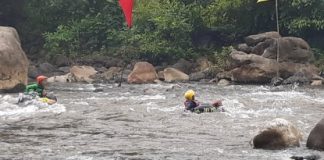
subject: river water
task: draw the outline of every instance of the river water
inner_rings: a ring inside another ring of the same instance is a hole
[[[50,106],[36,102],[31,104],[15,105],[18,94],[0,94],[0,159],[55,159],[78,160],[137,159],[208,159],[231,160],[278,160],[289,159],[292,155],[305,156],[315,154],[324,157],[324,152],[309,150],[305,147],[307,138],[311,130],[324,116],[324,90],[320,88],[303,88],[295,86],[276,87],[264,86],[242,86],[236,85],[223,87],[219,86],[202,84],[172,84],[126,85],[119,87],[112,85],[66,84],[49,87],[58,98],[58,103]],[[251,140],[265,124],[276,118],[283,118],[291,122],[304,133],[304,140],[300,143],[302,147],[271,151],[254,149],[250,144]],[[183,101],[183,93],[189,89],[193,89],[197,92],[196,99],[205,102],[211,102],[216,99],[222,99],[224,107],[227,111],[223,113],[207,113],[199,114],[184,112]],[[96,88],[104,89],[102,92],[95,92]]]

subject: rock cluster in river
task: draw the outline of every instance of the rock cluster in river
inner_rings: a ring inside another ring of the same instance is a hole
[[[314,80],[324,80],[319,75],[319,69],[312,64],[311,63],[314,57],[312,52],[307,42],[300,38],[294,37],[282,37],[276,32],[269,32],[250,36],[245,38],[246,43],[238,45],[236,49],[232,52],[230,56],[232,60],[232,69],[230,72],[232,76],[232,81],[239,83],[257,83],[261,84],[270,83],[273,78],[279,75],[283,80],[282,84],[290,84],[294,83],[305,84],[310,84]],[[279,54],[277,54],[278,46],[279,43]]]
[[[146,62],[138,62],[134,61],[125,66],[123,60],[102,55],[94,56],[90,58],[80,58],[73,61],[63,55],[58,55],[51,60],[52,64],[47,62],[43,63],[32,63],[28,66],[28,61],[25,54],[21,48],[19,37],[15,29],[8,27],[1,27],[0,32],[1,36],[0,41],[1,68],[0,71],[0,90],[14,90],[18,87],[22,88],[27,82],[27,68],[29,80],[34,80],[37,75],[44,75],[51,77],[49,82],[75,82],[98,83],[115,83],[120,81],[131,83],[154,83],[163,81],[168,82],[183,82],[194,81],[214,83],[221,85],[252,83],[257,84],[267,84],[272,82],[277,85],[282,84],[289,84],[296,83],[303,84],[322,85],[323,78],[319,76],[319,69],[312,64],[313,55],[307,42],[299,38],[293,37],[282,37],[276,32],[270,32],[249,36],[245,38],[245,43],[239,45],[235,48],[230,55],[231,64],[225,71],[219,68],[205,57],[190,61],[182,59],[173,64],[163,64],[159,66],[154,66]],[[279,60],[277,63],[277,44],[279,44]],[[278,70],[281,78],[274,79],[277,75]]]

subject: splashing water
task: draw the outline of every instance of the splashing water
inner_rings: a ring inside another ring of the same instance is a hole
[[[78,159],[90,160],[121,159],[213,159],[236,160],[246,159],[253,160],[267,159],[276,160],[288,159],[293,155],[304,155],[318,154],[324,157],[323,153],[306,149],[305,140],[310,131],[323,116],[324,106],[324,91],[318,89],[300,88],[295,86],[291,87],[247,86],[228,86],[200,85],[194,84],[124,85],[120,88],[113,85],[99,85],[104,92],[94,92],[97,87],[93,85],[71,84],[61,84],[52,88],[58,98],[58,104],[48,105],[37,102],[32,102],[23,106],[15,104],[17,95],[0,95],[0,122],[1,152],[0,159],[18,159],[22,157],[26,159],[67,159],[71,160]],[[250,145],[250,141],[265,122],[270,122],[276,118],[282,118],[291,122],[305,135],[301,147],[275,151],[255,150]],[[197,94],[196,99],[208,103],[221,98],[226,112],[222,113],[215,112],[199,114],[184,112],[183,100],[183,93],[188,89],[194,89]]]

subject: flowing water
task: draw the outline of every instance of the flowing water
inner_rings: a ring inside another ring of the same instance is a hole
[[[204,159],[237,160],[245,159],[250,160],[278,160],[287,159],[294,154],[303,156],[315,154],[324,157],[323,152],[308,150],[305,146],[308,135],[317,122],[323,118],[324,108],[324,89],[301,88],[294,86],[279,87],[259,86],[240,86],[236,85],[223,87],[203,84],[125,85],[118,87],[111,85],[64,84],[50,87],[58,99],[58,103],[50,106],[37,102],[20,105],[15,104],[18,94],[0,94],[0,159],[48,159],[89,160],[126,159]],[[305,136],[300,148],[270,151],[253,149],[250,144],[251,140],[265,124],[265,123],[276,118],[283,118],[291,122],[299,128]],[[196,99],[205,102],[211,102],[216,99],[222,99],[227,112],[221,113],[207,113],[199,114],[184,112],[183,107],[183,93],[189,89],[193,89],[197,92]],[[94,92],[95,88],[102,88],[103,92]]]

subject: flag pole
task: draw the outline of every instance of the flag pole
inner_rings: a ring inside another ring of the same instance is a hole
[[[275,0],[276,14],[276,19],[277,31],[280,36],[279,23],[279,17],[278,4],[278,0]],[[279,72],[280,68],[279,61],[279,57],[280,53],[278,52],[280,52],[279,47],[279,38],[277,38],[277,61],[278,65],[277,72],[277,78],[281,77],[280,76]]]
[[[279,38],[276,38],[277,48],[276,60],[278,64],[277,70],[277,74],[276,75],[278,79],[280,75],[279,72],[280,67],[279,63],[280,51]],[[275,0],[275,8],[276,20],[276,24],[277,32],[280,36],[279,23],[279,15],[278,4],[278,0]],[[258,0],[257,3],[269,1],[267,0]]]

